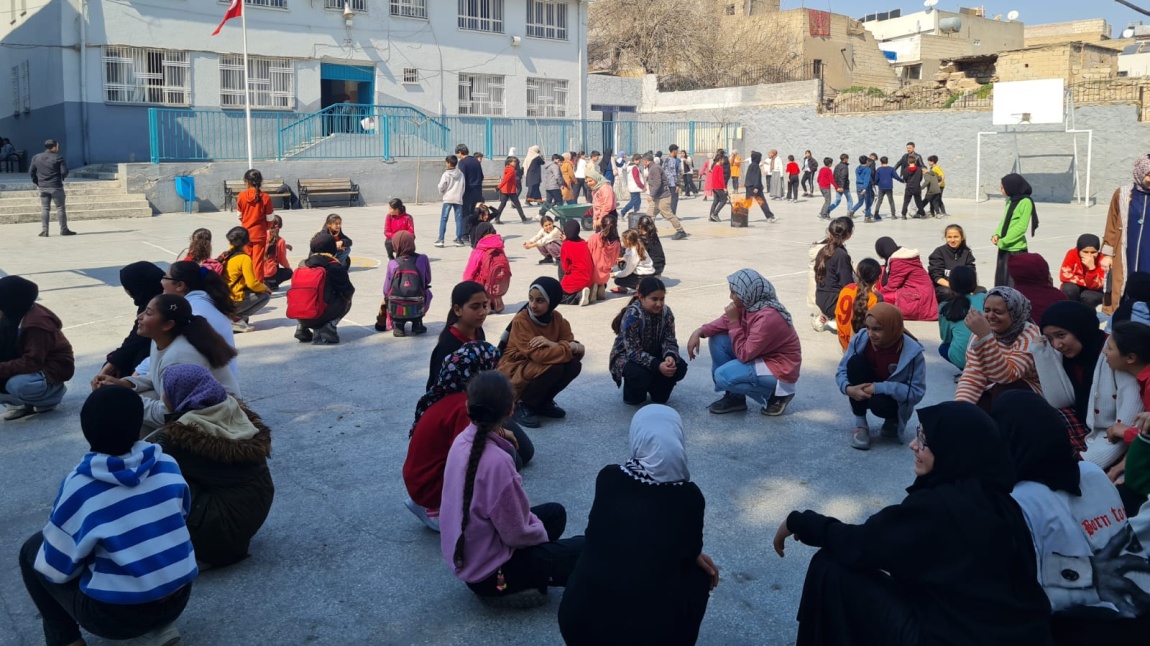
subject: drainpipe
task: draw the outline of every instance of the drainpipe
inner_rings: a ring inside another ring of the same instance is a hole
[[[82,156],[83,164],[87,165],[90,159],[90,145],[88,133],[87,66],[87,22],[88,0],[80,0],[80,37],[79,68],[80,102],[81,119],[80,128],[80,133],[82,144]]]
[[[585,63],[586,48],[583,39],[585,20],[584,9],[586,5],[585,0],[580,0],[576,5],[578,14],[578,44],[577,42],[578,52],[579,90],[579,113],[578,117],[581,121],[586,118],[586,85],[587,77]]]

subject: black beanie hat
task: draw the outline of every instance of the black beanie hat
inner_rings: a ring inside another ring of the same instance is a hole
[[[92,451],[117,456],[130,452],[132,445],[139,439],[144,417],[143,403],[140,397],[134,390],[120,386],[102,386],[89,395],[82,408],[80,416],[82,431],[89,443]]]
[[[0,279],[0,309],[6,318],[18,321],[22,319],[32,307],[38,296],[38,286],[33,282],[19,276],[6,276]]]

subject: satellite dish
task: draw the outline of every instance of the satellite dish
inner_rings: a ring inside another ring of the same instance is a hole
[[[924,5],[928,12],[934,7],[938,4],[939,0],[924,0]]]
[[[1122,32],[1121,37],[1125,39],[1133,38],[1135,34],[1135,30],[1132,28],[1128,28]]]
[[[1017,20],[1019,16],[1019,12],[1015,10],[1011,10],[1007,15],[1007,21],[1013,21]]]

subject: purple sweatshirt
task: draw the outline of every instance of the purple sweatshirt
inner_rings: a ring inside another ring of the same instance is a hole
[[[510,452],[513,448],[509,442],[493,433],[489,435],[477,468],[470,510],[470,520],[466,533],[464,567],[456,573],[454,562],[456,544],[461,532],[463,493],[468,463],[477,430],[473,423],[456,437],[449,452],[445,467],[440,511],[441,549],[445,562],[458,578],[468,583],[476,583],[486,579],[511,558],[514,550],[546,543],[548,539],[543,523],[530,511],[530,505]]]

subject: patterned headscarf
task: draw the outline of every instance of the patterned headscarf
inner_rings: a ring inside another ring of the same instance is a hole
[[[1002,286],[991,289],[986,297],[997,296],[1003,299],[1011,316],[1011,325],[1004,333],[995,335],[997,340],[1004,345],[1012,345],[1022,333],[1029,320],[1032,308],[1029,300],[1020,292],[1013,288]]]
[[[163,373],[162,379],[164,393],[173,412],[180,413],[207,408],[221,403],[227,399],[228,395],[225,389],[206,368],[193,364],[178,364],[168,367]]]
[[[1134,165],[1133,169],[1134,185],[1136,189],[1144,193],[1150,193],[1150,189],[1144,184],[1145,178],[1150,172],[1150,154],[1137,159]]]
[[[500,351],[494,346],[484,341],[473,341],[467,343],[446,358],[432,387],[418,401],[413,424],[409,432],[409,439],[413,434],[417,423],[431,406],[450,394],[464,392],[471,379],[480,372],[495,369],[501,355]]]
[[[624,471],[636,479],[651,484],[683,483],[690,480],[681,418],[675,410],[665,405],[653,404],[645,407],[635,414],[631,422],[629,434],[632,457],[622,467]]]
[[[755,312],[767,307],[775,309],[788,323],[792,323],[792,316],[778,299],[776,290],[770,282],[753,269],[742,269],[727,277],[730,288],[741,300],[747,312]]]

